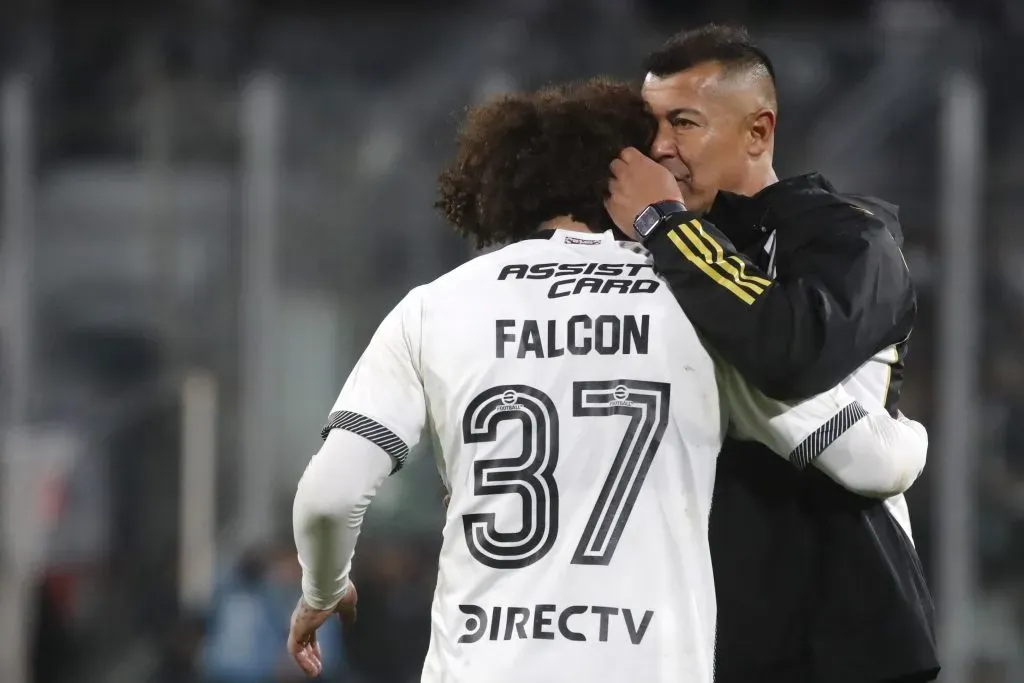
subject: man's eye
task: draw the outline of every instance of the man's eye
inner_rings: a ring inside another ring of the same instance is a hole
[[[673,127],[680,128],[690,128],[696,126],[696,124],[694,121],[686,119],[675,119],[672,123]]]

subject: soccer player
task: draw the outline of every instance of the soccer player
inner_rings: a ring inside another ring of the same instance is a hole
[[[840,194],[817,173],[778,181],[773,165],[777,100],[772,63],[742,29],[711,25],[675,36],[647,58],[642,93],[660,122],[651,154],[664,168],[634,149],[625,152],[616,164],[608,208],[622,230],[631,231],[638,213],[664,219],[644,237],[658,271],[666,280],[690,319],[711,346],[761,390],[775,399],[790,400],[820,392],[841,381],[866,407],[896,411],[906,346],[916,310],[913,286],[898,245],[901,238],[895,207],[877,199]],[[720,456],[710,531],[719,607],[717,682],[782,681],[789,683],[868,683],[933,680],[937,673],[932,604],[912,540],[908,511],[902,495],[883,502],[853,496],[811,471],[802,475],[770,459],[762,446],[729,440]]]
[[[798,470],[812,464],[843,485],[866,495],[885,496],[907,489],[923,468],[927,441],[921,425],[863,408],[841,387],[789,406],[754,393],[734,370],[714,362],[642,248],[615,241],[603,204],[611,161],[624,146],[649,144],[655,130],[641,100],[628,86],[599,82],[505,98],[470,112],[453,165],[441,175],[441,205],[451,224],[481,245],[512,242],[412,291],[386,316],[342,389],[324,431],[326,442],[307,467],[295,496],[293,525],[303,571],[303,596],[293,620],[289,648],[308,675],[319,672],[314,630],[346,596],[349,569],[362,517],[381,481],[401,468],[424,428],[430,428],[442,478],[451,492],[433,604],[431,639],[422,677],[425,682],[477,683],[569,681],[711,683],[716,605],[706,527],[717,459],[728,423],[734,435],[761,440]]]

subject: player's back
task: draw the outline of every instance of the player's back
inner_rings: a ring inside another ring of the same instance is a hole
[[[611,236],[558,231],[549,239],[527,240],[475,259],[418,291],[420,315],[419,365],[431,423],[443,462],[438,464],[451,492],[432,617],[432,637],[422,679],[431,683],[622,681],[711,683],[716,602],[706,532],[716,457],[724,435],[713,363],[667,288],[654,275],[645,251],[615,243]]]

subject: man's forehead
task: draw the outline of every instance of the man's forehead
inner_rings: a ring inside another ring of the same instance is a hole
[[[642,96],[655,115],[664,116],[673,111],[686,110],[710,116],[733,110],[745,112],[774,104],[765,100],[761,89],[756,86],[756,75],[747,73],[728,74],[721,64],[712,62],[662,77],[648,73],[642,87]]]
[[[668,89],[700,91],[720,86],[723,80],[724,66],[715,62],[706,62],[681,71],[663,76],[658,76],[652,73],[647,74],[644,81],[643,88]]]
[[[695,67],[663,77],[648,73],[642,86],[642,94],[651,106],[659,108],[692,107],[699,108],[700,101],[721,92],[721,84],[722,66],[711,63]]]

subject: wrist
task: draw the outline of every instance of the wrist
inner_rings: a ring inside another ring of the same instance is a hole
[[[645,241],[661,229],[674,216],[687,212],[685,204],[677,199],[668,199],[653,203],[644,208],[635,218],[633,224],[634,229],[641,241]]]
[[[302,584],[302,601],[309,610],[317,612],[328,612],[333,611],[349,591],[350,581],[346,575],[329,587],[322,587],[314,585],[313,581],[304,573]]]

